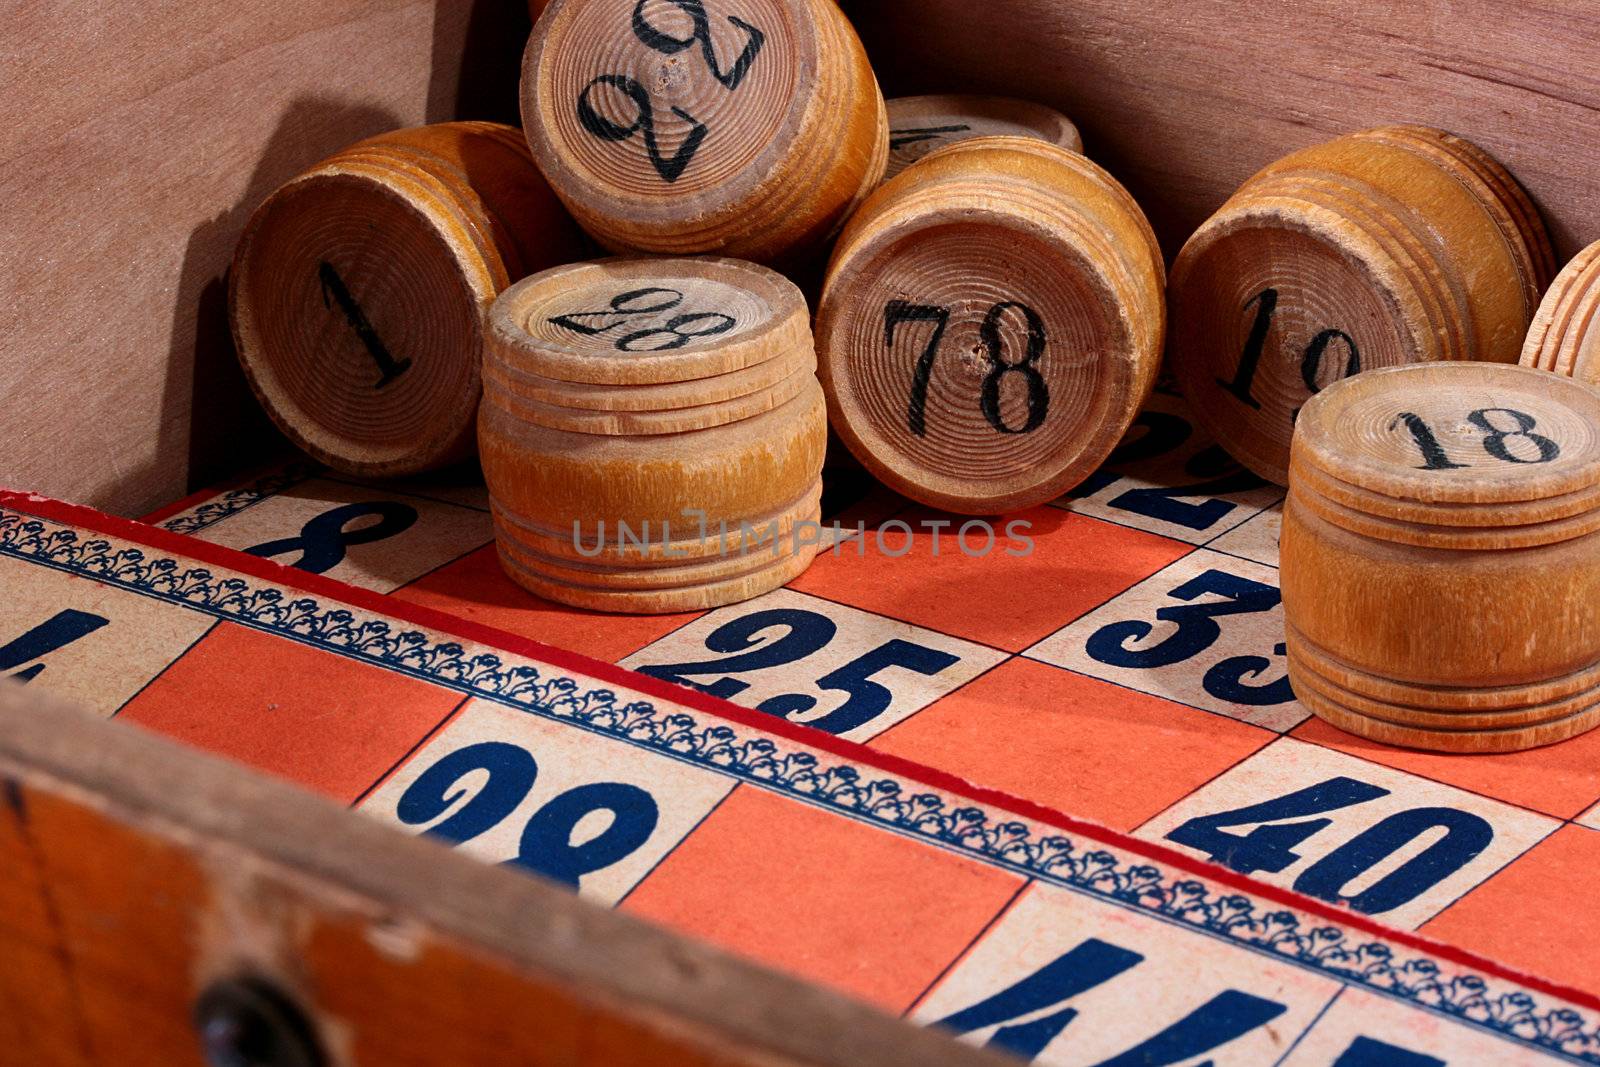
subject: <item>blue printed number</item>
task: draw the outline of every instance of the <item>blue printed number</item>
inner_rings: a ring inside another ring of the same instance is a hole
[[[297,552],[299,557],[287,565],[315,574],[325,573],[343,561],[350,546],[383,540],[408,530],[418,519],[418,512],[408,505],[390,500],[346,504],[331,509],[306,522],[297,536],[272,540],[244,549],[248,554],[268,558]],[[377,517],[379,521],[352,531],[346,530],[351,524],[368,517]]]
[[[576,888],[582,876],[607,868],[632,854],[647,841],[658,823],[659,809],[651,794],[640,788],[626,783],[604,782],[583,785],[562,793],[539,808],[524,826],[517,855],[506,863],[523,867]],[[483,742],[457,749],[433,764],[410,785],[397,803],[397,818],[409,825],[423,825],[456,808],[425,833],[459,845],[488,831],[515,812],[530,793],[539,773],[536,759],[522,747],[504,742]],[[597,812],[608,812],[611,818],[606,830],[580,843],[574,843],[573,834],[580,821]],[[488,772],[471,796],[464,778]]]
[[[1154,625],[1142,620],[1126,620],[1106,625],[1090,636],[1085,649],[1094,660],[1116,667],[1142,669],[1164,667],[1185,661],[1210,648],[1223,633],[1217,619],[1228,615],[1261,613],[1276,608],[1282,598],[1278,588],[1212,568],[1171,590],[1168,595],[1186,602],[1206,594],[1222,596],[1224,600],[1168,606],[1156,610],[1157,620],[1176,624],[1177,628],[1160,642],[1146,647],[1132,647],[1152,633]],[[1203,689],[1217,699],[1253,706],[1275,705],[1295,699],[1286,674],[1272,682],[1258,683],[1246,680],[1258,678],[1270,668],[1273,661],[1261,656],[1230,657],[1211,666],[1202,677]],[[1281,656],[1286,652],[1283,642],[1274,645],[1274,654]]]
[[[712,652],[735,653],[727,658],[637,667],[638,672],[729,699],[749,688],[749,682],[726,676],[792,664],[825,648],[838,632],[835,623],[822,614],[800,609],[768,609],[735,619],[714,630],[704,641]],[[844,704],[806,724],[838,735],[870,722],[889,707],[893,693],[872,677],[889,667],[900,667],[931,677],[959,661],[956,655],[895,638],[816,680],[821,690],[847,693]],[[779,717],[791,717],[815,709],[817,698],[800,694],[784,694],[763,700],[756,709]],[[694,676],[720,675],[710,683],[693,681]],[[768,631],[781,630],[776,640],[767,640]]]
[[[1209,530],[1239,506],[1217,497],[1263,488],[1267,483],[1244,469],[1217,445],[1209,445],[1195,452],[1184,464],[1184,474],[1195,481],[1177,486],[1136,488],[1122,492],[1105,503],[1108,507],[1196,531]],[[1177,450],[1192,437],[1192,426],[1179,416],[1157,411],[1145,411],[1138,416],[1132,426],[1144,431],[1119,445],[1103,467],[1073,491],[1073,496],[1080,498],[1091,496],[1114,484],[1121,476],[1118,469],[1133,463],[1148,461]],[[1186,498],[1206,497],[1198,502]]]
[[[1357,1036],[1331,1067],[1447,1067],[1447,1061],[1428,1055],[1405,1049],[1383,1041],[1363,1036]]]
[[[938,1024],[961,1035],[999,1024],[986,1045],[1032,1061],[1079,1015],[1076,1008],[1064,1005],[1067,1001],[1118,976],[1144,961],[1142,954],[1091,937],[1037,971],[980,1002],[940,1020]],[[1236,990],[1224,990],[1187,1015],[1124,1052],[1103,1061],[1097,1067],[1159,1067],[1188,1062],[1266,1024],[1286,1010],[1283,1004]]]
[[[40,660],[48,654],[68,645],[108,624],[109,620],[105,617],[67,608],[0,648],[0,672],[8,671],[31,661]],[[39,662],[10,676],[13,680],[25,683],[34,679],[45,669],[46,663]]]
[[[1373,915],[1406,904],[1457,871],[1481,853],[1493,841],[1493,828],[1478,815],[1452,808],[1424,807],[1393,814],[1320,858],[1297,877],[1293,885],[1297,891]],[[1362,804],[1389,794],[1389,790],[1347,777],[1337,777],[1266,801],[1189,820],[1166,835],[1166,839],[1203,852],[1211,859],[1241,873],[1281,872],[1305,857],[1293,850],[1330,825],[1330,818],[1305,818]],[[1345,886],[1421,836],[1441,829],[1446,832],[1421,852],[1366,889],[1353,895],[1343,895]],[[1258,824],[1246,834],[1228,833],[1226,828]]]

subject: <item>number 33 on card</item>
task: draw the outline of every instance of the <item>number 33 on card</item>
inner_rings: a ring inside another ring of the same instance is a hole
[[[1135,689],[1276,730],[1288,730],[1309,715],[1295,698],[1287,677],[1282,609],[1276,569],[1199,548],[1037,644],[1027,652],[1028,656]]]
[[[866,741],[1007,658],[999,651],[793,591],[780,590],[756,600],[713,612],[624,660],[621,665],[857,741]]]

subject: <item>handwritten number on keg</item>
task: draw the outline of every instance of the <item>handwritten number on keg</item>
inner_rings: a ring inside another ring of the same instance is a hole
[[[1553,461],[1561,455],[1560,447],[1554,440],[1534,432],[1538,421],[1531,415],[1512,408],[1481,408],[1468,413],[1466,420],[1483,433],[1482,447],[1489,456],[1502,462],[1518,464],[1539,464]],[[1403,429],[1409,432],[1423,459],[1416,469],[1427,470],[1461,469],[1473,465],[1452,460],[1428,423],[1417,413],[1401,412],[1389,424],[1389,430]],[[1489,416],[1505,417],[1514,423],[1511,427],[1496,426]],[[1524,440],[1526,444],[1512,446],[1511,441]]]
[[[837,625],[825,616],[808,610],[783,608],[758,611],[730,621],[708,634],[704,642],[709,651],[734,654],[723,658],[672,664],[637,666],[640,673],[729,699],[750,688],[749,683],[730,676],[793,664],[825,648],[837,633]],[[873,677],[882,671],[895,666],[931,677],[960,661],[957,655],[894,638],[816,680],[818,689],[848,694],[844,704],[805,724],[839,735],[867,723],[890,707],[893,693]],[[801,694],[785,694],[771,697],[757,705],[757,710],[780,717],[790,717],[816,708],[817,698]],[[766,634],[779,629],[782,635],[768,642]],[[719,676],[707,683],[691,679],[712,675]]]
[[[627,141],[636,133],[641,133],[651,162],[658,174],[669,183],[675,182],[687,167],[707,135],[708,128],[687,111],[674,105],[671,110],[677,117],[690,124],[690,131],[670,158],[662,153],[655,128],[655,113],[648,91],[634,79],[621,74],[604,74],[596,77],[580,93],[577,106],[578,118],[584,129],[600,140],[611,142]],[[630,125],[624,126],[607,119],[598,112],[591,101],[591,95],[598,86],[610,86],[631,100],[635,108],[635,117]]]
[[[647,20],[644,13],[649,0],[638,0],[632,15],[632,28],[637,38],[649,48],[666,55],[672,55],[699,43],[705,64],[717,81],[730,91],[737,89],[764,45],[765,35],[760,29],[735,16],[728,16],[728,21],[746,35],[746,43],[731,68],[725,72],[720,67],[715,52],[708,15],[701,0],[665,0],[689,16],[693,25],[693,32],[688,38],[678,38],[662,32]]]
[[[393,501],[354,502],[333,508],[306,522],[298,535],[264,542],[243,550],[249,554],[268,559],[298,551],[299,557],[288,565],[313,574],[325,573],[344,561],[348,547],[384,540],[407,530],[418,520],[418,512],[409,505]],[[354,530],[346,530],[351,523],[374,516],[379,522]]]
[[[1392,814],[1327,853],[1299,874],[1292,885],[1295,890],[1369,914],[1385,912],[1406,904],[1465,866],[1493,842],[1494,831],[1488,822],[1477,815],[1450,807],[1420,807]],[[1332,824],[1333,819],[1309,817],[1366,803],[1389,794],[1387,789],[1346,777],[1336,777],[1266,801],[1189,820],[1166,835],[1167,840],[1201,851],[1211,859],[1241,873],[1281,872],[1306,858],[1294,850]],[[1444,830],[1428,846],[1364,890],[1348,896],[1343,893],[1347,885],[1417,839]],[[1256,826],[1245,834],[1228,832],[1228,827]]]
[[[691,163],[710,130],[690,112],[674,105],[669,110],[690,128],[672,156],[663,154],[656,127],[656,113],[649,91],[635,79],[619,73],[605,73],[593,78],[578,95],[577,118],[585,130],[602,141],[625,142],[637,133],[642,136],[651,164],[664,181],[674,183]],[[765,42],[764,31],[732,15],[727,20],[746,35],[745,45],[731,67],[724,71],[717,59],[708,16],[701,0],[665,0],[690,17],[694,29],[688,38],[674,37],[655,26],[645,17],[646,0],[638,0],[632,15],[632,28],[636,37],[649,48],[663,55],[674,55],[699,43],[702,58],[713,77],[728,91],[736,90],[749,72]],[[633,105],[634,119],[625,126],[604,117],[596,108],[593,95],[598,87],[606,87],[626,97]]]
[[[409,357],[395,360],[333,266],[328,261],[320,261],[318,273],[324,306],[331,309],[334,303],[338,305],[349,326],[361,342],[378,367],[380,376],[374,387],[381,388],[388,385],[410,368],[412,362]]]
[[[926,321],[935,323],[928,342],[915,365],[907,415],[909,432],[922,437],[926,432],[925,413],[927,395],[932,369],[950,314],[949,309],[941,306],[912,304],[906,301],[894,300],[887,303],[884,310],[884,347],[892,349],[896,327],[903,322],[919,322]]]
[[[567,790],[541,806],[524,825],[517,854],[507,864],[526,868],[576,888],[582,876],[604,869],[631,855],[648,840],[658,824],[659,808],[651,795],[635,785],[601,781]],[[469,745],[448,754],[424,771],[407,789],[397,804],[397,818],[409,825],[421,825],[451,813],[424,833],[460,845],[489,831],[518,809],[533,789],[540,769],[533,755],[518,745],[495,741]],[[575,844],[574,833],[585,817],[602,812],[610,814],[609,823],[601,833]],[[469,797],[469,775],[477,788]]]
[[[646,287],[621,293],[611,299],[606,310],[576,311],[550,317],[547,322],[587,336],[604,334],[626,323],[629,317],[671,310],[679,306],[683,299],[683,294],[677,290],[661,287]],[[603,325],[597,325],[589,320],[610,319]]]
[[[622,293],[612,299],[607,310],[577,311],[551,317],[549,323],[589,336],[604,334],[628,322],[629,317],[669,311],[681,306],[683,294],[676,290],[660,287],[647,287]],[[623,352],[647,352],[671,350],[684,347],[696,338],[725,333],[737,324],[733,317],[717,312],[686,312],[673,316],[661,325],[639,329],[615,338],[614,347]],[[666,337],[662,343],[644,344],[645,338]],[[602,326],[590,320],[611,319]]]
[[[979,336],[991,368],[980,385],[979,408],[985,419],[998,433],[1027,434],[1042,424],[1048,414],[1049,389],[1037,366],[1048,342],[1044,322],[1031,307],[1014,300],[991,305],[979,327]],[[950,315],[949,307],[915,304],[892,299],[884,307],[884,347],[892,349],[897,325],[903,322],[931,322],[935,324],[928,341],[914,367],[907,411],[908,430],[917,437],[926,435],[926,404],[933,368]],[[1001,410],[1001,391],[1003,379],[1014,372],[1022,375],[1027,388],[1027,417],[1020,429],[1006,425]],[[1001,330],[1008,313],[1014,310],[1021,316],[1026,342],[1025,354],[1015,362],[1005,362]]]
[[[1252,388],[1277,306],[1279,295],[1276,289],[1266,288],[1244,304],[1245,311],[1255,306],[1255,314],[1232,381],[1216,378],[1217,383],[1252,409],[1260,409],[1260,403],[1252,395]],[[1310,393],[1315,394],[1322,388],[1318,382],[1324,357],[1335,341],[1340,342],[1346,354],[1342,377],[1353,376],[1361,371],[1359,350],[1353,338],[1342,330],[1327,329],[1317,333],[1303,351],[1300,366],[1302,380]],[[1296,408],[1291,417],[1299,413]]]
[[[9,671],[26,663],[38,660],[70,644],[107,625],[110,621],[103,616],[66,608],[13,640],[0,647],[0,672]],[[31,681],[45,669],[45,662],[36,662],[31,666],[10,676],[11,680],[24,683]]]
[[[922,127],[911,127],[891,130],[889,145],[891,151],[922,141],[938,139],[948,134],[971,131],[970,124],[951,124],[949,125]]]

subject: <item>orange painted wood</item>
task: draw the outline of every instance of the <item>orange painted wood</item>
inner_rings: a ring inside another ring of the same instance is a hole
[[[1092,473],[1110,453],[1146,399],[1155,379],[1164,332],[1163,270],[1155,238],[1138,206],[1110,175],[1080,154],[1035,138],[1008,136],[967,139],[941,149],[882,185],[852,219],[835,247],[816,321],[819,373],[828,396],[831,426],[859,461],[890,488],[926,505],[983,515],[1024,508],[1055,498]]]
[[[0,1062],[75,1067],[112,1063],[187,1067],[204,1062],[190,1017],[195,998],[214,981],[247,976],[270,983],[304,1014],[332,1067],[513,1063],[541,1067],[979,1067],[1009,1062],[591,905],[528,875],[485,865],[424,839],[406,836],[278,782],[127,726],[108,723],[12,684],[0,689],[0,940]]]
[[[582,237],[540,177],[516,128],[490,123],[447,123],[387,133],[348,147],[282,186],[256,210],[239,244],[230,281],[230,307],[238,355],[255,392],[282,431],[311,456],[344,472],[371,475],[406,474],[441,466],[471,455],[481,384],[482,317],[495,296],[517,278],[581,254]]]
[[[1555,261],[1539,214],[1513,177],[1482,150],[1461,138],[1422,127],[1387,127],[1354,134],[1288,156],[1251,177],[1186,243],[1173,267],[1170,289],[1172,325],[1171,365],[1199,423],[1243,464],[1270,481],[1284,482],[1296,414],[1311,395],[1334,380],[1377,367],[1441,360],[1515,361]]]
[[[884,172],[888,138],[884,101],[859,40],[832,0],[732,0],[705,6],[658,0],[554,0],[540,19],[525,56],[522,87],[522,118],[537,162],[576,219],[608,249],[670,254],[715,253],[767,262],[800,263],[819,253]]]
[[[1290,675],[1297,695],[1313,712],[1344,729],[1387,743],[1460,752],[1512,751],[1562,740],[1600,724],[1600,389],[1530,368],[1454,361],[1371,371],[1331,386],[1305,404],[1295,437],[1281,541],[1281,575]]]

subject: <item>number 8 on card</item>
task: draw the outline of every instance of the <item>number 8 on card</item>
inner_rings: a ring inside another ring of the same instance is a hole
[[[922,503],[962,513],[986,514],[1020,509],[1052,500],[1091,474],[1109,454],[1152,389],[1164,328],[1162,262],[1148,223],[1128,193],[1095,164],[1060,147],[1020,137],[982,137],[951,145],[914,164],[876,191],[846,227],[830,265],[816,326],[820,376],[829,397],[830,422],[857,458],[891,488]]]

